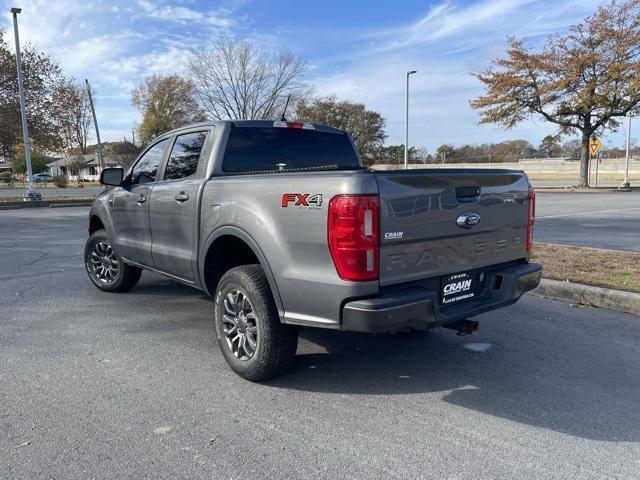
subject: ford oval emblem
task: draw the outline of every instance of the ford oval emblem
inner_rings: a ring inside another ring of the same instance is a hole
[[[457,226],[464,228],[470,228],[480,223],[481,218],[479,214],[472,212],[466,212],[460,215],[459,215],[456,221]]]

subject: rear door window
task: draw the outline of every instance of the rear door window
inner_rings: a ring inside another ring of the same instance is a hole
[[[202,150],[208,132],[193,132],[177,136],[169,157],[165,171],[164,180],[175,180],[189,177],[196,173]]]
[[[231,173],[291,170],[316,167],[331,169],[360,169],[358,157],[348,136],[343,133],[333,133],[302,129],[263,127],[231,127],[222,167],[224,172]]]

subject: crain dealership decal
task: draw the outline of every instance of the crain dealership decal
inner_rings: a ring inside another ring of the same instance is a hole
[[[455,274],[445,278],[443,281],[442,296],[441,303],[445,305],[448,304],[464,300],[469,299],[475,296],[473,285],[473,278],[472,274],[466,273],[462,273],[460,274]]]
[[[384,238],[385,240],[396,239],[402,239],[403,235],[403,232],[401,231],[399,232],[387,232],[384,234]]]
[[[296,193],[284,193],[282,196],[282,202],[281,204],[283,208],[288,208],[291,204],[296,207],[305,207],[318,208],[322,206],[322,194]]]
[[[472,280],[468,279],[469,280],[465,280],[457,282],[447,284],[444,289],[444,294],[451,294],[466,291],[470,289],[472,285]]]

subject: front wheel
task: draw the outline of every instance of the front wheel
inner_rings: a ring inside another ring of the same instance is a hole
[[[217,288],[215,298],[215,323],[219,346],[230,368],[241,377],[251,381],[262,381],[279,374],[291,365],[296,353],[298,338],[298,331],[296,327],[282,324],[266,278],[259,265],[245,265],[230,269],[222,277]]]
[[[85,267],[90,279],[95,286],[101,290],[108,292],[123,292],[127,291],[137,284],[141,275],[141,269],[125,264],[113,249],[109,238],[104,230],[100,230],[93,233],[87,241],[84,253]]]

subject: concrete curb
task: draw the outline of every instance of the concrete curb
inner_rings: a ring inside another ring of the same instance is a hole
[[[636,314],[640,315],[640,294],[585,285],[568,282],[546,279],[542,279],[540,285],[530,293],[535,295],[589,305],[601,308],[605,308],[616,311]]]
[[[597,189],[593,187],[588,189],[571,186],[535,186],[535,182],[533,182],[536,192],[545,193],[545,192],[560,193],[587,193],[592,194],[603,193],[626,192],[631,192],[639,189],[637,187],[622,188],[616,187],[598,187]]]
[[[0,210],[46,207],[58,207],[81,206],[90,206],[95,198],[88,198],[68,199],[64,200],[52,198],[53,199],[46,199],[38,201],[12,201],[4,202],[0,201]]]

